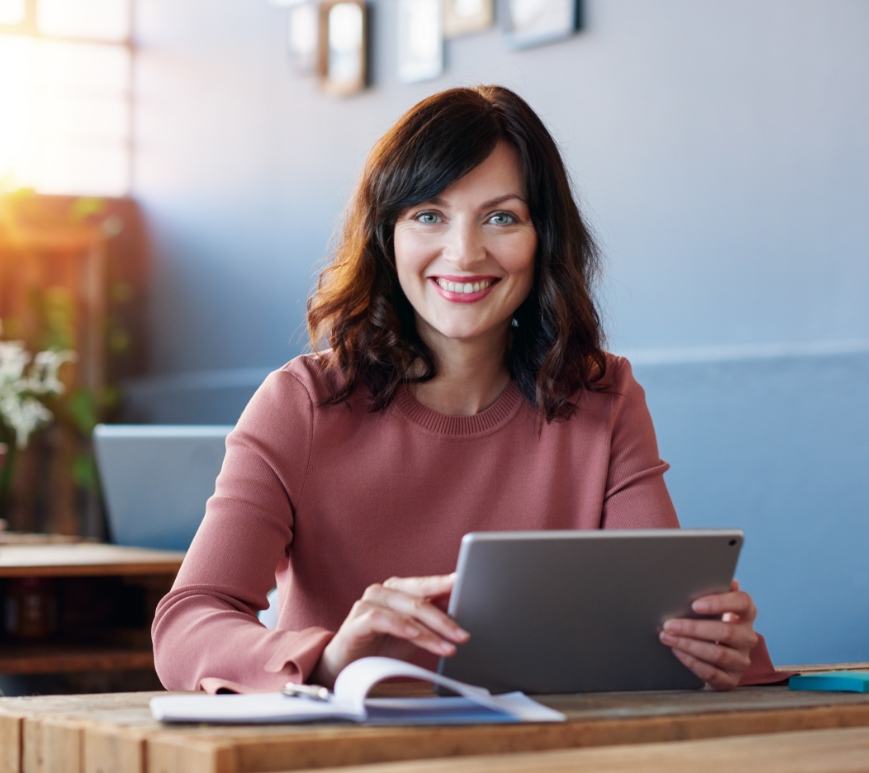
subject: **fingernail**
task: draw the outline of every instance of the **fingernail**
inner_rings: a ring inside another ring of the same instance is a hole
[[[444,654],[452,654],[455,650],[455,646],[447,642],[441,642],[438,647],[439,651]]]
[[[663,627],[665,631],[672,633],[679,633],[682,629],[682,625],[679,621],[675,620],[669,620],[665,622]]]
[[[676,643],[676,638],[665,632],[663,630],[659,635],[659,640],[663,643],[671,646]]]
[[[711,607],[709,602],[704,600],[698,600],[692,603],[692,609],[696,612],[706,612],[710,611]]]
[[[462,640],[467,640],[470,636],[470,634],[462,628],[457,627],[453,629],[454,631],[454,635]]]

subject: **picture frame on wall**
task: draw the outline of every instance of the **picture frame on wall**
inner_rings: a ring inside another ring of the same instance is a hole
[[[317,71],[319,48],[319,11],[316,3],[308,0],[302,2],[296,2],[288,8],[288,52],[294,69],[301,74],[311,74]]]
[[[364,0],[328,0],[319,5],[319,68],[322,85],[325,91],[340,96],[346,96],[360,92],[366,87],[368,78],[368,20],[367,7]]]
[[[580,0],[502,0],[501,13],[504,29],[510,45],[516,48],[528,48],[570,38],[580,27]]]
[[[443,37],[448,39],[484,31],[492,26],[494,21],[494,0],[443,0]]]
[[[442,73],[444,66],[442,13],[440,0],[398,0],[397,9],[398,49],[398,76],[401,81],[407,83],[433,79]]]

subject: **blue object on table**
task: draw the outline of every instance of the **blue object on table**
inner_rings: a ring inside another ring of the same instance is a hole
[[[864,671],[833,671],[810,673],[794,676],[789,679],[789,688],[793,690],[822,691],[851,692],[869,693],[869,670]]]

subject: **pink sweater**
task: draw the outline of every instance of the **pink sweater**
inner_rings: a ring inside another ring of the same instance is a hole
[[[366,586],[393,576],[433,575],[453,572],[462,535],[475,530],[639,528],[679,526],[663,478],[668,465],[660,459],[643,392],[625,358],[609,357],[613,394],[583,393],[577,414],[570,421],[545,424],[539,436],[537,415],[512,382],[492,405],[474,416],[444,416],[424,407],[403,389],[386,411],[371,413],[360,394],[348,405],[319,407],[328,383],[311,355],[298,357],[266,377],[228,437],[226,457],[204,517],[171,591],[159,604],[152,629],[156,669],[166,689],[278,689],[286,680],[304,681],[312,671],[322,651]],[[256,620],[274,583],[280,588],[277,629],[267,630]],[[772,667],[763,644],[754,651],[751,681],[769,681]],[[435,656],[420,652],[419,664],[434,668]]]

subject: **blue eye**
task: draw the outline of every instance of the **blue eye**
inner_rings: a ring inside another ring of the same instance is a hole
[[[434,212],[426,211],[417,214],[414,219],[423,224],[429,225],[433,225],[439,223],[439,218],[438,214]]]
[[[516,218],[511,213],[505,212],[498,212],[489,217],[489,222],[495,225],[503,226],[504,225],[511,225],[516,222]]]

